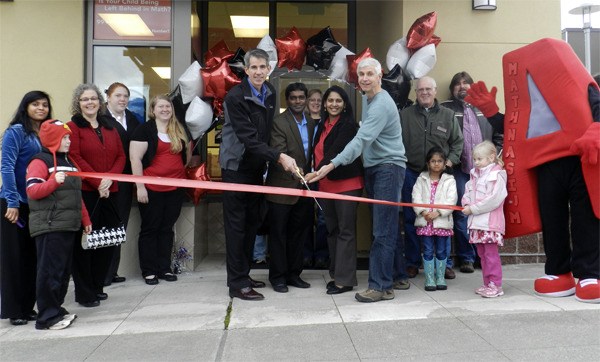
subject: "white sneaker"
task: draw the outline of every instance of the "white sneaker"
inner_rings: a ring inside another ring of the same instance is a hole
[[[64,329],[70,326],[72,321],[70,320],[62,319],[62,320],[58,322],[53,325],[48,327],[49,330],[59,330]]]
[[[77,315],[75,314],[67,314],[63,316],[63,320],[66,320],[71,322],[77,318]]]

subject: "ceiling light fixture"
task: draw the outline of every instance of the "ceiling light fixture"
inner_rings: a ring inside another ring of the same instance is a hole
[[[236,38],[261,38],[269,34],[269,17],[265,16],[234,16],[230,16],[233,31]]]
[[[152,68],[156,74],[158,74],[160,78],[165,79],[170,79],[171,77],[171,68],[169,67],[152,67]]]
[[[122,14],[100,13],[98,14],[120,37],[145,36],[154,36],[153,32],[148,27],[141,17],[137,14]]]

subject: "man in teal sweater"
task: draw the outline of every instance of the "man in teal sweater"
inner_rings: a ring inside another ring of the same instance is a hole
[[[360,62],[357,69],[359,86],[364,93],[363,102],[362,124],[357,134],[339,154],[327,165],[318,170],[311,182],[315,182],[324,177],[337,166],[349,164],[362,154],[365,171],[365,188],[369,198],[396,202],[400,202],[400,192],[403,184],[406,165],[406,159],[399,114],[392,98],[381,86],[382,73],[380,64],[376,59],[366,58]],[[382,300],[390,300],[394,298],[393,284],[394,256],[398,241],[399,207],[373,204],[372,208],[373,240],[370,253],[368,287],[366,291],[356,294],[356,299],[361,302],[376,302]]]

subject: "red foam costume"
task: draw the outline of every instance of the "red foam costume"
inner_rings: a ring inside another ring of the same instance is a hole
[[[505,203],[506,237],[514,237],[542,231],[546,255],[546,277],[536,280],[536,293],[549,296],[565,296],[576,292],[572,273],[581,280],[596,280],[596,284],[580,295],[580,284],[576,285],[578,300],[600,303],[600,287],[597,282],[600,272],[598,257],[600,245],[599,229],[600,203],[600,164],[597,159],[600,148],[600,125],[597,115],[592,114],[592,103],[598,104],[598,86],[567,43],[557,39],[543,39],[503,55],[503,67],[506,111],[504,116],[498,113],[498,108],[495,104],[495,87],[490,94],[482,81],[473,85],[466,101],[480,108],[494,126],[493,118],[503,120],[504,138],[503,156],[508,176],[508,196]]]

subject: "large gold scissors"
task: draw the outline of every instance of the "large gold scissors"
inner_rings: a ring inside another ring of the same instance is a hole
[[[305,179],[301,173],[299,168],[297,166],[296,169],[295,169],[298,176],[301,180],[304,185],[307,189],[308,191],[312,191],[309,187],[306,180]],[[313,196],[312,197],[316,204],[321,211],[323,211],[323,210],[317,199]]]

